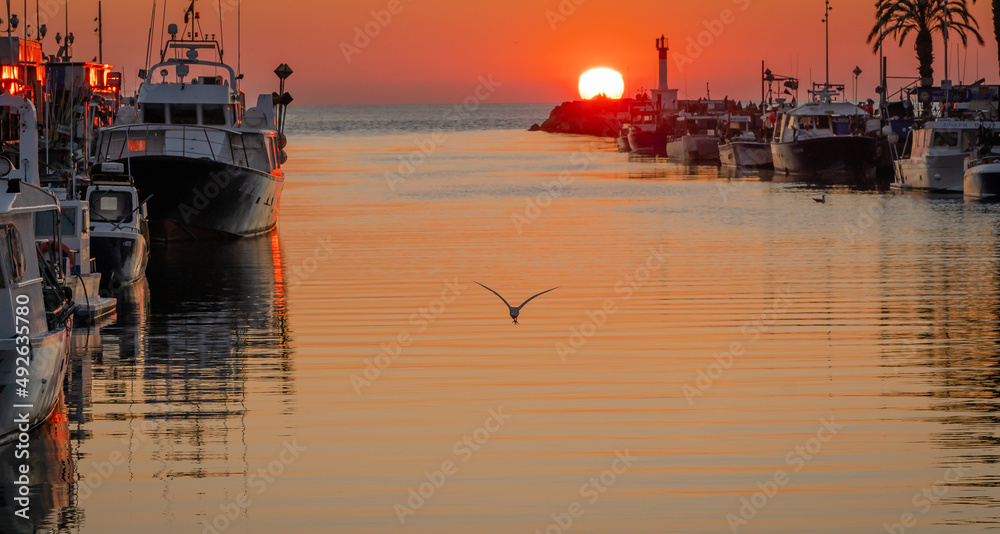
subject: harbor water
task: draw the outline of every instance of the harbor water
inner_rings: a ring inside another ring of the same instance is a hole
[[[996,527],[1000,492],[996,459],[1000,451],[1000,207],[917,195],[817,187],[764,175],[730,177],[715,167],[686,167],[617,153],[614,140],[526,131],[553,106],[496,104],[456,110],[453,106],[290,107],[287,175],[277,231],[264,237],[219,243],[175,243],[154,247],[146,279],[121,294],[115,323],[77,327],[64,407],[51,422],[32,435],[29,520],[16,517],[19,473],[0,463],[1,533],[460,533],[977,532]],[[494,289],[513,304],[558,285],[523,308],[515,326],[503,302],[475,281]]]

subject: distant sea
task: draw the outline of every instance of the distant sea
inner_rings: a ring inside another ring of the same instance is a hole
[[[499,104],[485,103],[473,107],[461,104],[449,105],[381,105],[359,106],[319,106],[291,107],[287,119],[286,126],[290,134],[319,135],[371,136],[380,134],[421,132],[437,130],[453,131],[528,129],[534,123],[542,124],[556,104]]]

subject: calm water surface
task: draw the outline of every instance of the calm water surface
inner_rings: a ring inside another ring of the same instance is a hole
[[[689,168],[619,155],[611,141],[523,131],[546,116],[549,106],[497,106],[457,119],[444,118],[451,107],[301,108],[289,116],[290,154],[279,230],[271,236],[229,243],[156,247],[147,280],[122,296],[117,322],[78,332],[64,411],[34,437],[32,521],[13,520],[11,449],[0,451],[0,532],[464,533],[977,532],[998,525],[1000,439],[1000,209],[948,199],[834,190],[823,206],[811,200],[820,190],[763,177],[725,178],[714,168]],[[529,303],[514,326],[503,303],[472,280],[494,288],[515,304],[544,289],[561,287]]]

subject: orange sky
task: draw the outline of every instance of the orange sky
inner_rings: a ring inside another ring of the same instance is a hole
[[[490,75],[502,85],[490,98],[490,102],[554,102],[577,98],[577,77],[591,67],[606,66],[624,73],[629,90],[656,84],[655,38],[664,33],[671,42],[671,53],[691,58],[681,70],[675,57],[670,60],[671,87],[679,89],[681,98],[705,97],[705,83],[711,83],[711,97],[760,98],[760,60],[778,74],[798,74],[804,85],[823,78],[823,0],[613,0],[512,0],[484,2],[462,0],[243,0],[243,68],[247,93],[276,91],[277,81],[271,71],[285,61],[296,71],[287,84],[299,104],[453,103],[466,99],[478,85],[477,77]],[[831,81],[846,84],[853,98],[853,68],[860,65],[859,95],[873,96],[879,64],[865,41],[874,13],[874,0],[833,0],[831,35]],[[136,88],[135,72],[143,65],[152,0],[104,0],[105,61],[124,68],[129,90]],[[1000,82],[989,1],[981,0],[973,7],[987,46],[976,46],[951,61],[952,79],[970,81],[985,76],[990,83]],[[74,52],[77,60],[97,56],[96,0],[71,0],[70,28],[77,37]],[[887,47],[891,76],[914,76],[916,66],[911,37],[903,47]],[[42,11],[51,4],[45,52],[55,53],[54,33],[63,30],[63,0],[41,0]],[[223,0],[228,59],[236,63],[236,0]],[[218,31],[218,0],[201,0],[197,4],[207,31]],[[729,8],[731,23],[714,23],[718,35],[702,34],[703,51],[687,47]],[[167,21],[182,23],[185,1],[168,0]],[[359,48],[355,42],[356,29],[367,26],[379,34]],[[370,13],[391,7],[397,12],[383,26]],[[936,78],[944,71],[940,38],[936,42]],[[157,0],[157,33],[165,0]],[[12,0],[14,12],[23,13],[23,2]],[[348,62],[343,46],[356,46]],[[34,2],[29,2],[29,18],[34,18]],[[564,19],[552,17],[562,11]]]

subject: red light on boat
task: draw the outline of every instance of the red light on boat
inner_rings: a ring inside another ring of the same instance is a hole
[[[146,140],[128,140],[128,150],[135,152],[141,152],[145,151],[146,147]]]

